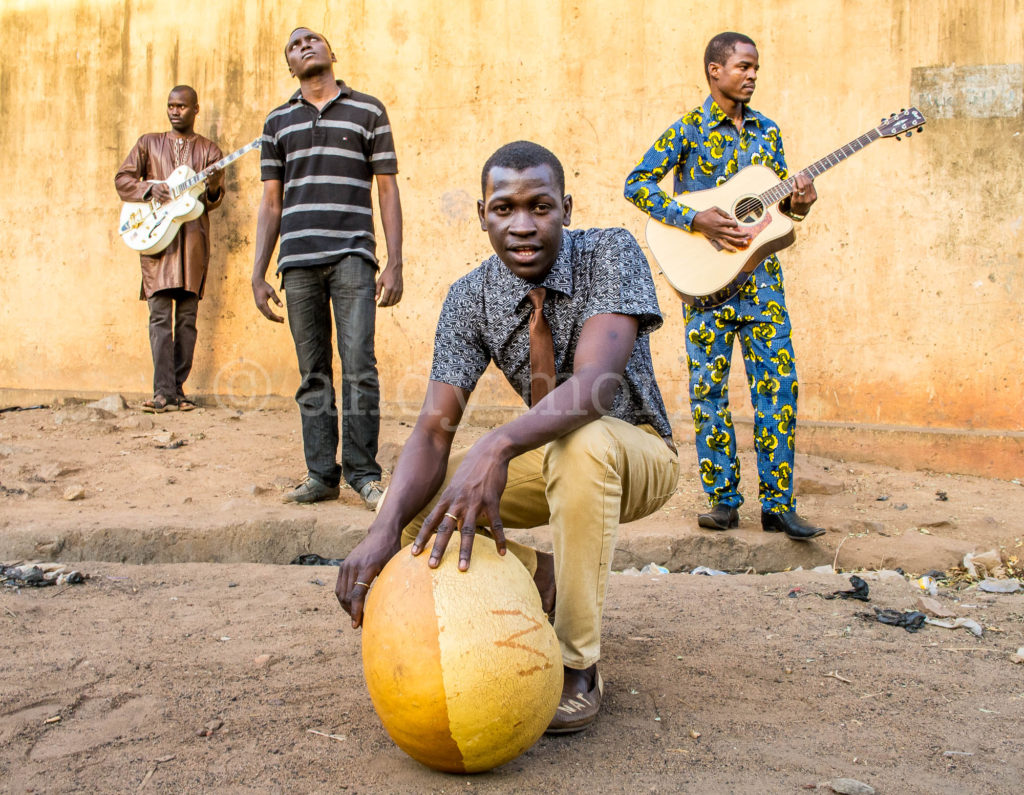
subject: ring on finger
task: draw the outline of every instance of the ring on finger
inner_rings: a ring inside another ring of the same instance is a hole
[[[458,517],[448,512],[444,512],[444,516],[449,518],[458,523],[460,521]]]
[[[356,581],[354,588],[355,587],[361,586],[366,588],[369,589],[370,585],[367,583],[360,581]]]

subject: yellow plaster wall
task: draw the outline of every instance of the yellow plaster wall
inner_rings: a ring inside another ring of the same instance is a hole
[[[396,135],[405,218],[406,296],[401,306],[378,314],[378,351],[384,400],[391,405],[418,405],[429,364],[434,321],[448,284],[490,252],[476,219],[480,164],[499,144],[530,137],[552,148],[563,160],[576,205],[575,226],[623,225],[642,239],[644,217],[621,197],[623,179],[641,153],[669,123],[705,97],[701,55],[709,36],[737,27],[758,41],[762,68],[754,105],[782,125],[790,168],[802,167],[877,124],[880,117],[909,104],[914,67],[1020,64],[1024,56],[1022,4],[1011,0],[864,0],[669,2],[603,0],[268,2],[217,0],[36,2],[5,0],[0,15],[0,150],[6,189],[0,193],[0,389],[148,393],[151,377],[144,303],[138,301],[138,259],[117,240],[113,174],[139,133],[167,128],[164,99],[174,83],[190,83],[201,95],[197,129],[230,151],[259,134],[264,115],[296,89],[283,62],[282,45],[294,25],[323,29],[338,53],[338,76],[387,103]],[[1023,410],[1022,118],[1016,117],[936,119],[913,141],[881,141],[819,179],[820,200],[794,247],[783,253],[801,382],[801,418],[808,421],[1020,432]],[[229,169],[227,202],[213,217],[214,248],[191,391],[205,394],[290,395],[298,383],[289,333],[257,315],[249,287],[259,183],[257,155],[250,154]],[[656,369],[671,413],[687,414],[682,314],[668,287],[658,284],[667,326],[653,338]],[[516,406],[517,399],[492,370],[474,399],[480,405]],[[739,372],[732,385],[738,414],[749,413]]]

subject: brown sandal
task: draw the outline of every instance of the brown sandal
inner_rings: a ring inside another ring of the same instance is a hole
[[[197,408],[197,404],[189,399],[183,397],[178,399],[177,404],[177,408],[181,411],[189,411],[193,410]]]
[[[178,406],[168,402],[166,398],[161,395],[156,395],[150,400],[142,402],[142,411],[148,413],[162,413],[168,411],[174,411],[178,410]]]

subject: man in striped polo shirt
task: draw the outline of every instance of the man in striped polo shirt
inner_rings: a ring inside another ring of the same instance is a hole
[[[291,75],[299,79],[299,91],[267,116],[262,143],[261,177],[265,186],[259,210],[252,287],[257,308],[271,321],[284,322],[269,304],[283,305],[265,275],[279,237],[278,267],[302,381],[296,395],[302,419],[303,444],[308,474],[304,482],[284,495],[284,501],[305,503],[337,498],[341,476],[360,494],[368,508],[373,509],[381,496],[380,467],[376,461],[379,431],[379,388],[374,347],[375,308],[397,305],[402,296],[402,217],[397,179],[397,160],[386,110],[376,98],[355,91],[334,76],[335,56],[324,36],[302,26],[291,33],[284,51]],[[332,305],[342,367],[341,466],[336,461],[339,433],[332,365]],[[388,262],[378,276],[370,189],[375,176]]]

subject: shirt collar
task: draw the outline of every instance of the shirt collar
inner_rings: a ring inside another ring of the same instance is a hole
[[[338,99],[351,96],[353,90],[342,80],[336,80],[336,83],[339,89],[340,94],[333,99],[324,106],[325,108]],[[289,99],[289,103],[293,104],[302,101],[312,104],[303,99],[300,87]]]
[[[725,124],[733,124],[729,118],[720,107],[710,94],[706,99],[703,105],[703,116],[708,122],[708,128],[715,127]],[[760,128],[760,121],[759,114],[747,105],[743,105],[743,120],[744,126],[751,122]]]
[[[488,269],[495,282],[501,310],[508,314],[514,313],[527,298],[528,293],[537,286],[541,286],[569,297],[573,295],[574,284],[572,263],[574,248],[573,239],[567,230],[562,230],[562,243],[556,260],[551,270],[539,285],[527,281],[516,275],[503,263],[497,255],[493,255],[487,262]]]

